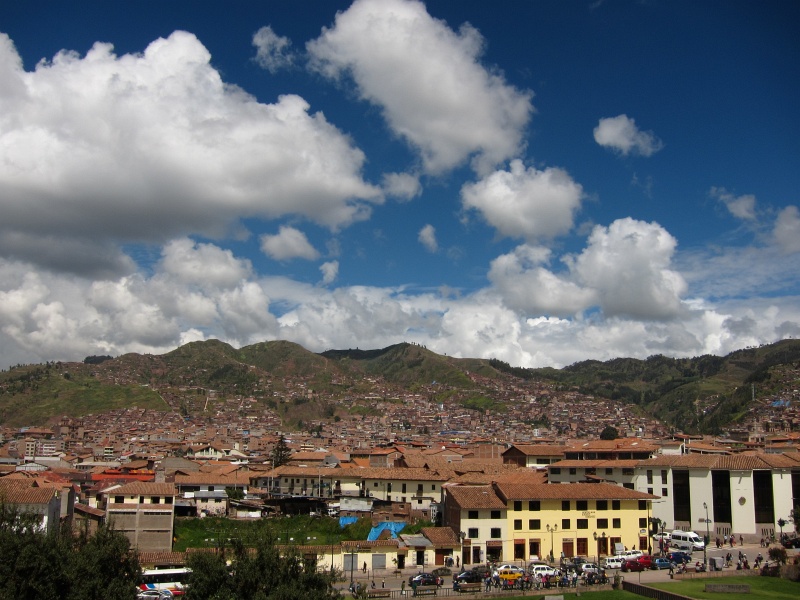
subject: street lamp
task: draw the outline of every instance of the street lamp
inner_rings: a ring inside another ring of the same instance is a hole
[[[551,534],[551,553],[550,551],[551,562],[555,561],[554,560],[554,533],[558,530],[558,525],[554,525],[552,526],[548,524],[546,527],[547,531]]]
[[[710,540],[709,525],[710,521],[708,515],[708,506],[706,502],[703,502],[703,506],[705,510],[706,514],[705,520],[706,524],[706,537],[704,547],[704,569],[707,568],[707,547]]]

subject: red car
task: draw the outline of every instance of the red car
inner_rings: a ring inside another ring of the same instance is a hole
[[[621,571],[626,572],[630,571],[631,572],[644,571],[648,569],[643,562],[641,562],[637,559],[633,560],[627,560],[623,563],[621,567]]]
[[[653,559],[651,555],[644,554],[637,559],[636,560],[644,565],[645,569],[651,569],[653,565]]]

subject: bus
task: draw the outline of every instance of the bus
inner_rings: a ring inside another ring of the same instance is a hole
[[[175,596],[180,596],[184,594],[189,577],[191,573],[191,569],[185,568],[169,568],[167,569],[151,569],[143,571],[140,584],[138,588],[143,591],[152,590],[168,590]]]

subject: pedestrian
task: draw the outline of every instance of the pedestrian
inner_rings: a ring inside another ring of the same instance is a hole
[[[727,545],[728,541],[728,535],[726,534],[725,533],[723,538],[724,540],[724,545]]]
[[[460,557],[458,556],[456,556],[456,567],[458,568],[460,564]]]
[[[373,579],[371,583],[371,589],[376,589],[376,585],[374,579]]]
[[[743,545],[743,537],[740,533],[739,539],[740,543],[740,546]]]
[[[385,577],[382,579],[381,588],[385,588],[386,586]]]
[[[405,580],[402,580],[401,583],[401,595],[405,596]]]
[[[363,564],[363,573],[366,573],[367,571],[367,565],[366,560]]]

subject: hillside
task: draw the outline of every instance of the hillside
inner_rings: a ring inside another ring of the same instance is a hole
[[[528,369],[513,367],[497,360],[459,359],[436,354],[419,345],[403,343],[376,350],[330,350],[317,355],[290,341],[263,342],[238,349],[217,340],[189,343],[161,356],[128,354],[116,358],[88,356],[85,363],[55,363],[21,366],[0,374],[0,424],[9,426],[36,425],[61,415],[78,416],[129,407],[178,412],[187,417],[213,415],[233,399],[246,398],[260,410],[273,410],[287,428],[316,418],[332,419],[351,414],[377,414],[380,410],[369,397],[391,401],[392,397],[423,391],[432,401],[503,414],[512,398],[527,386],[546,385],[563,390],[576,390],[588,396],[634,405],[679,430],[715,432],[744,416],[751,404],[754,384],[759,395],[779,393],[790,382],[797,388],[795,372],[800,360],[800,340],[785,340],[771,345],[737,351],[725,357],[705,356],[681,360],[656,355],[644,360],[620,358],[604,362],[586,361],[561,369]]]

